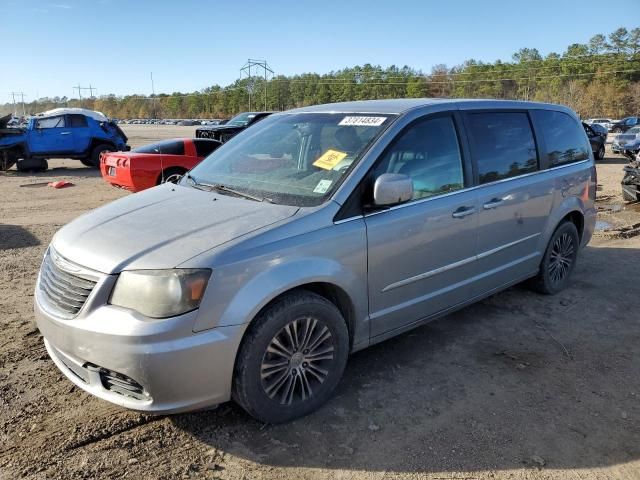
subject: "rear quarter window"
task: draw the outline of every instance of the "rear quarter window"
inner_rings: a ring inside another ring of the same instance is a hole
[[[142,153],[160,154],[169,155],[184,155],[184,140],[168,140],[161,142],[140,147],[133,150],[133,152]]]
[[[198,157],[206,157],[219,147],[221,144],[220,142],[213,140],[198,139],[200,140],[194,140],[194,144],[196,149],[196,153]]]
[[[87,127],[88,125],[86,117],[83,115],[76,114],[72,114],[68,116],[68,120],[69,122],[68,126],[74,128],[80,128]]]
[[[589,158],[590,145],[585,137],[584,130],[579,122],[566,113],[548,110],[536,110],[532,112],[536,121],[537,127],[541,129],[546,143],[549,166],[553,167],[584,160]]]

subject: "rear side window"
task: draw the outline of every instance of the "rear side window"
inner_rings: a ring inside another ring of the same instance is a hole
[[[196,149],[196,153],[198,157],[205,157],[212,153],[216,149],[222,144],[218,141],[212,140],[194,140],[195,147]]]
[[[549,166],[552,167],[583,160],[589,158],[590,145],[588,144],[580,124],[570,116],[562,112],[546,110],[534,110],[532,113],[536,119],[536,123],[542,129],[548,153]]]
[[[142,153],[160,154],[171,155],[184,155],[184,140],[167,140],[157,143],[148,145],[134,149],[133,152]]]
[[[474,158],[477,165],[479,176],[479,182],[483,184],[532,172],[538,170],[537,150],[528,116],[525,112],[488,112],[486,113],[472,113],[468,115],[468,125],[472,139]]]
[[[73,114],[68,116],[69,124],[68,126],[71,127],[79,128],[86,127],[88,126],[86,118],[84,115]]]

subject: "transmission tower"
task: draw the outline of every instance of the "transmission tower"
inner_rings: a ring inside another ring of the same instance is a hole
[[[265,60],[248,59],[247,63],[240,69],[240,80],[242,80],[245,75],[248,80],[247,85],[247,89],[249,96],[249,110],[251,110],[251,106],[252,96],[255,84],[255,78],[264,77],[264,109],[267,110],[267,83],[269,73],[273,78],[274,72],[268,65],[267,61]],[[254,73],[252,76],[252,68]]]
[[[17,116],[16,100],[16,96],[20,96],[22,105],[23,115],[24,116],[26,115],[24,99],[24,93],[22,92],[10,92],[11,97],[12,95],[13,104],[14,116]]]

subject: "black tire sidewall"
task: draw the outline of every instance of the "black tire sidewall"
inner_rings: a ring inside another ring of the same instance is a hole
[[[282,423],[308,414],[317,409],[328,400],[341,379],[347,361],[349,350],[348,330],[344,320],[338,309],[332,303],[320,296],[309,292],[304,292],[288,296],[275,304],[257,318],[247,334],[239,351],[234,378],[234,399],[252,416],[266,423]],[[305,401],[291,405],[282,405],[276,400],[269,398],[262,387],[260,371],[264,354],[273,337],[289,322],[305,316],[311,316],[319,320],[331,330],[335,355],[329,375],[321,386],[315,390],[313,396]]]
[[[572,222],[563,222],[555,231],[549,242],[542,261],[540,275],[545,291],[550,294],[556,294],[563,290],[567,287],[576,264],[580,241],[577,229]],[[566,277],[562,280],[560,284],[555,284],[551,281],[548,269],[550,260],[550,256],[555,242],[563,233],[569,233],[573,238],[574,246],[574,250],[570,267]]]
[[[104,144],[100,144],[96,146],[92,149],[91,157],[87,160],[90,162],[90,166],[97,168],[99,168],[100,164],[100,154],[104,152],[110,152],[115,150],[109,145]],[[83,164],[88,165],[84,161]]]
[[[161,173],[158,179],[157,185],[159,185],[163,183],[166,183],[168,178],[171,176],[179,174],[183,176],[186,172],[186,170],[182,168],[178,167],[170,167],[161,172]]]
[[[600,160],[604,159],[605,155],[605,146],[603,145],[599,147],[599,148],[596,155],[596,159]]]

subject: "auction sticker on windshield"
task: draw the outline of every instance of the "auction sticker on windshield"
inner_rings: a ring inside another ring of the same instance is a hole
[[[331,170],[342,160],[349,155],[345,152],[342,152],[337,150],[329,149],[319,157],[313,164],[315,166],[327,170]]]
[[[347,116],[342,119],[338,125],[341,126],[380,126],[386,119],[386,117],[362,116]]]

